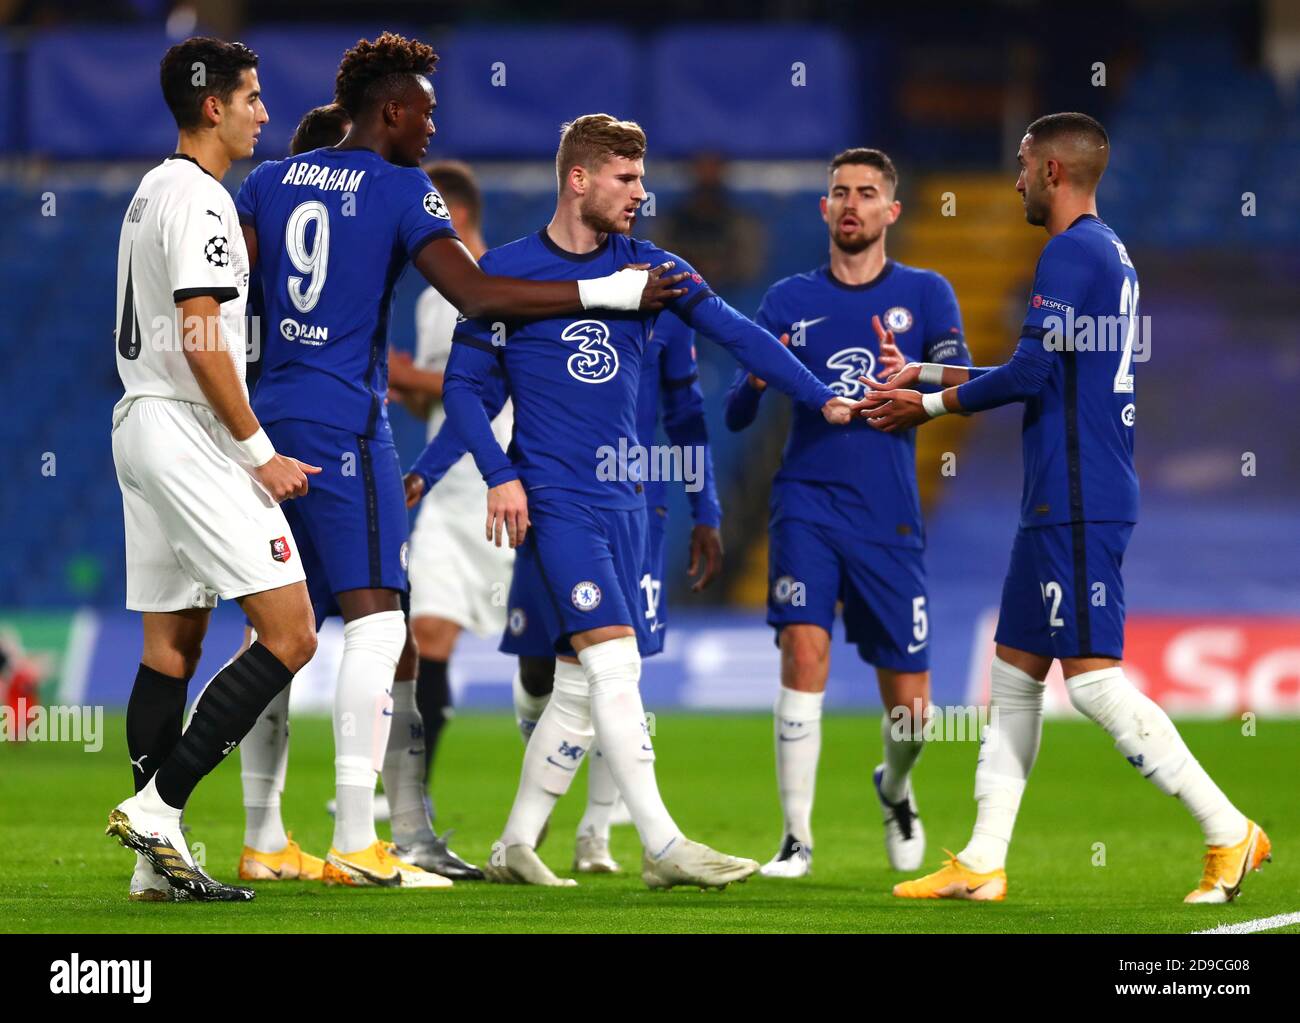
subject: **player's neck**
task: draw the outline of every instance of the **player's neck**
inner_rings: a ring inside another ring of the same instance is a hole
[[[1055,205],[1049,214],[1045,227],[1050,237],[1054,237],[1069,228],[1080,216],[1087,215],[1098,216],[1095,195],[1078,196],[1069,195]]]
[[[884,239],[883,233],[881,238],[867,248],[857,253],[847,253],[832,243],[830,250],[830,265],[833,276],[842,283],[852,285],[866,284],[878,277],[883,270],[886,262]]]
[[[552,219],[546,227],[546,232],[551,241],[565,251],[578,255],[582,255],[593,251],[604,242],[606,235],[588,226],[582,219],[576,205],[570,206],[558,205]]]
[[[204,170],[217,180],[221,180],[232,164],[230,156],[214,131],[197,133],[180,132],[175,152],[191,158]]]
[[[342,141],[335,147],[342,150],[357,149],[367,149],[372,151],[388,162],[394,162],[391,158],[392,151],[387,139],[381,132],[370,132],[354,123]]]

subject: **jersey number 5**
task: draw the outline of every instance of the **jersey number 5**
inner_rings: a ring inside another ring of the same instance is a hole
[[[292,264],[303,276],[289,275],[286,282],[288,294],[295,308],[302,314],[310,312],[318,303],[327,276],[329,248],[329,220],[327,207],[318,200],[302,202],[293,210],[286,223],[285,250]],[[307,242],[307,232],[311,223],[316,225],[313,243],[309,249]]]

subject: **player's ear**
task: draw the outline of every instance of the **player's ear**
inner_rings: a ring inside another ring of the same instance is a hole
[[[569,183],[575,193],[579,195],[584,195],[587,187],[587,177],[586,170],[580,165],[576,165],[570,169],[569,176]]]
[[[827,211],[828,207],[828,196],[821,196],[819,199],[819,207],[821,216],[824,222],[829,223]]]
[[[222,119],[222,106],[218,97],[214,94],[210,94],[204,97],[201,107],[201,117],[205,124],[213,126],[218,125]]]
[[[892,225],[897,221],[901,213],[901,202],[896,199],[891,202],[889,209],[889,224]]]

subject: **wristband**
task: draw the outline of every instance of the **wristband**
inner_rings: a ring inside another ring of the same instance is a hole
[[[949,413],[944,404],[943,391],[924,394],[922,397],[922,406],[931,419],[947,414]]]
[[[263,429],[259,428],[254,434],[243,440],[235,440],[236,444],[244,461],[252,468],[257,468],[269,462],[276,454],[273,444]]]
[[[921,363],[920,368],[918,382],[925,385],[934,386],[938,386],[942,385],[943,371],[945,367],[941,364],[929,363]]]
[[[649,271],[641,270],[623,269],[605,277],[577,281],[580,298],[584,309],[604,309],[622,311],[639,311],[642,296],[649,277]]]

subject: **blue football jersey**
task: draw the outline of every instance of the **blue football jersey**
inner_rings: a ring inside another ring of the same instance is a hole
[[[906,360],[966,365],[970,362],[955,294],[946,279],[934,272],[888,261],[874,281],[852,286],[835,279],[829,265],[776,282],[766,293],[756,320],[775,335],[789,334],[791,352],[838,395],[858,401],[866,390],[859,376],[878,376],[879,343],[871,322],[875,315],[894,333],[896,343]],[[828,425],[822,416],[796,406],[781,466],[772,484],[772,521],[789,518],[851,531],[871,542],[920,548],[925,543],[916,477],[914,430],[887,435],[856,419],[848,429]],[[743,372],[736,377],[728,394],[727,422],[731,429],[741,429],[753,419],[762,393],[750,387]]]
[[[370,149],[323,148],[284,160],[263,162],[249,174],[235,198],[241,222],[254,226],[258,241],[258,266],[264,290],[265,316],[262,372],[253,397],[253,409],[263,423],[291,418],[319,422],[367,436],[389,433],[386,409],[388,326],[393,289],[401,273],[425,244],[440,237],[455,237],[445,202],[420,168],[395,166]]]
[[[686,488],[693,519],[697,524],[720,526],[721,516],[704,416],[704,397],[698,381],[699,374],[692,329],[670,311],[658,315],[642,360],[637,418],[639,444],[650,451],[656,443],[661,414],[665,433],[671,445],[682,450],[682,459],[692,458],[691,466],[699,477]],[[667,481],[653,477],[645,481],[645,499],[648,510],[667,506]]]
[[[1138,482],[1133,460],[1135,405],[1134,348],[1138,326],[1138,276],[1123,244],[1111,229],[1096,216],[1085,214],[1047,243],[1039,259],[1019,345],[1011,361],[1002,367],[974,371],[972,380],[958,388],[961,407],[974,412],[1013,400],[1024,400],[1023,435],[1024,483],[1020,523],[1026,527],[1088,521],[1137,522]]]
[[[444,405],[449,423],[472,454],[489,487],[518,477],[530,492],[551,488],[601,509],[644,509],[645,465],[629,455],[640,437],[637,418],[642,360],[657,318],[655,313],[591,310],[584,313],[541,320],[504,322],[468,321],[458,326],[445,377]],[[566,280],[607,275],[631,263],[676,263],[673,272],[686,271],[685,294],[671,301],[668,308],[686,323],[728,348],[741,362],[757,372],[770,373],[772,384],[819,410],[834,395],[794,359],[769,334],[734,311],[682,259],[646,242],[623,235],[609,235],[594,251],[580,255],[562,250],[543,230],[487,252],[479,263],[487,273],[537,280]],[[492,372],[502,369],[515,404],[514,434],[508,453],[500,450],[492,436],[481,398]]]

